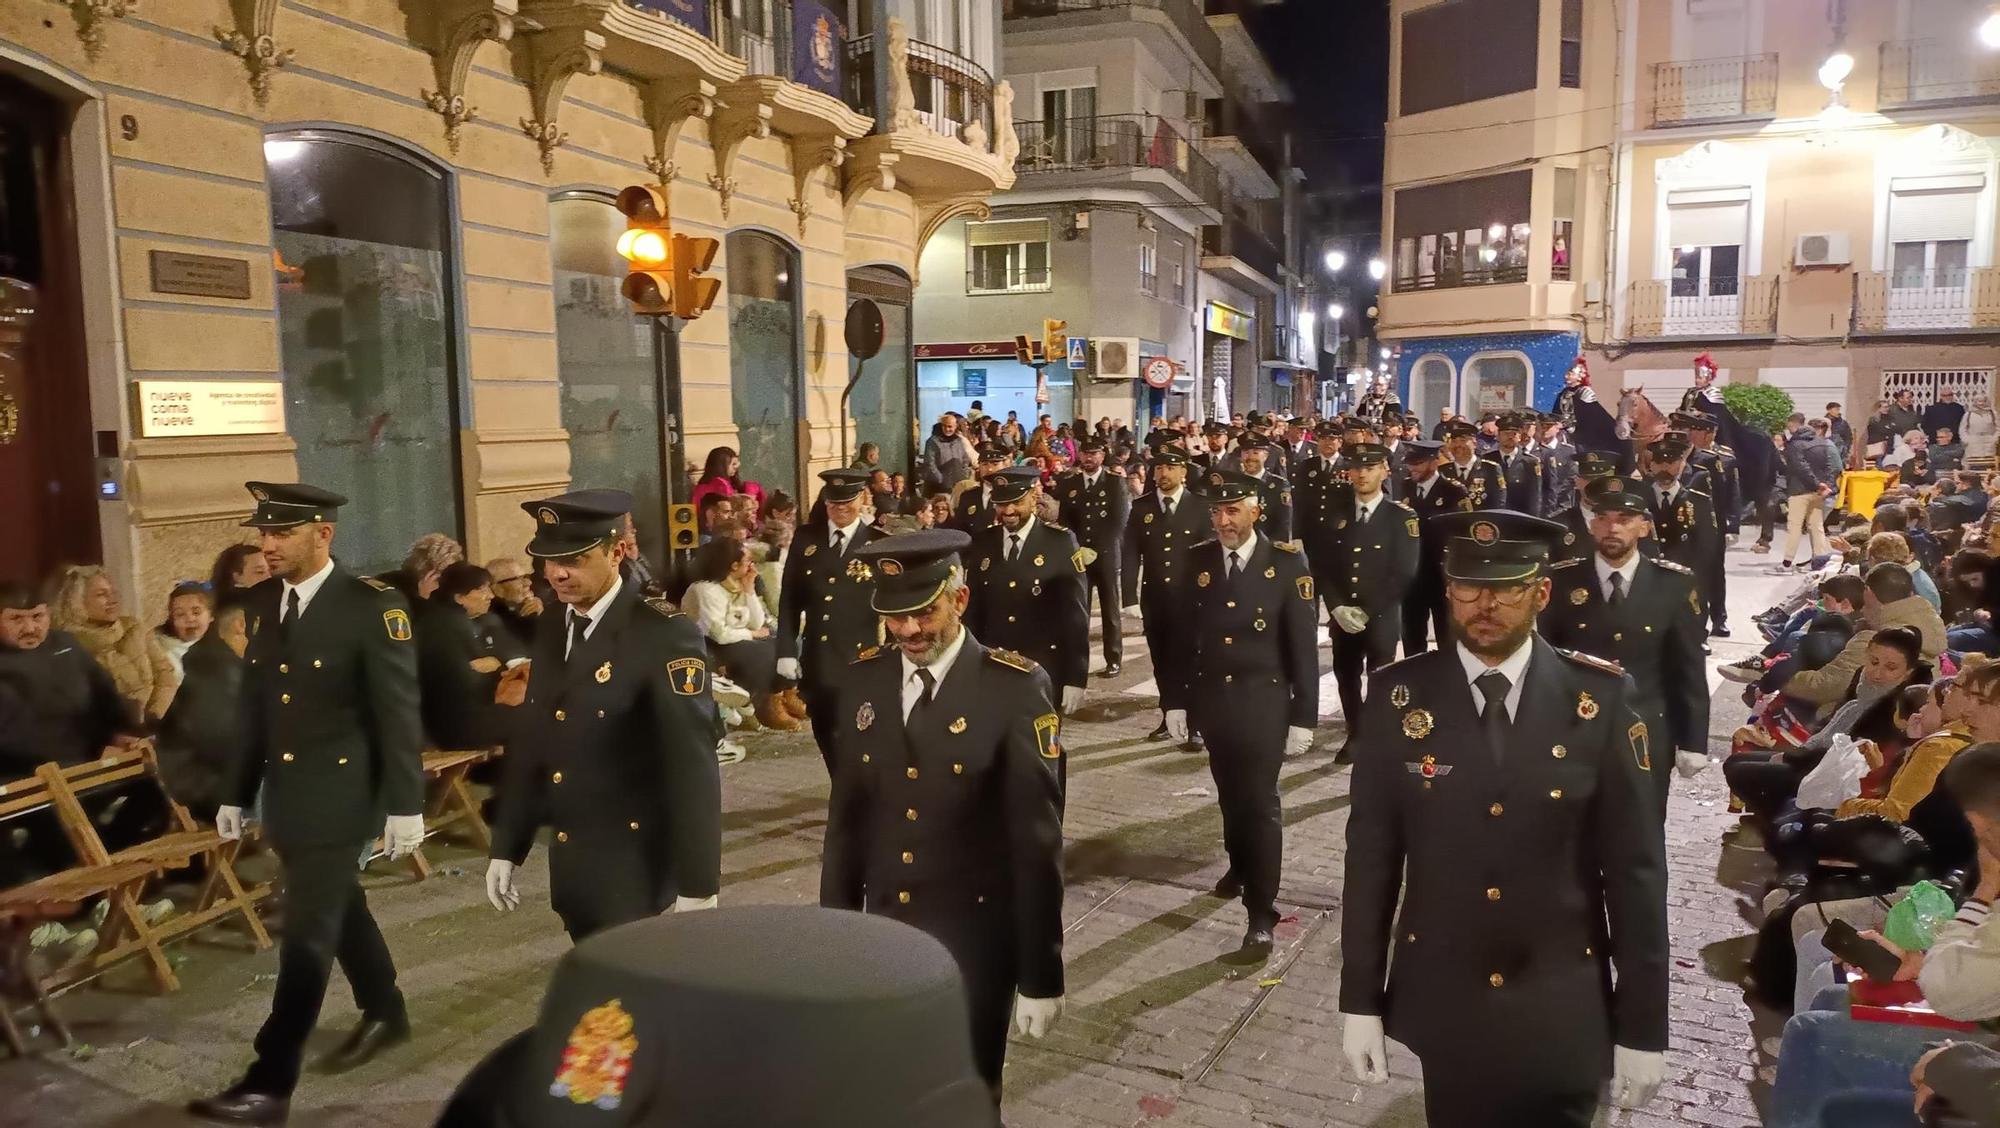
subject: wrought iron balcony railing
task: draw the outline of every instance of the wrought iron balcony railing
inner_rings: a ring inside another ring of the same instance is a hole
[[[1169,174],[1202,201],[1218,209],[1224,200],[1219,176],[1209,160],[1165,120],[1151,115],[1136,114],[1015,122],[1015,129],[1021,147],[1015,168],[1021,174],[1157,169]]]
[[[1768,275],[1747,277],[1719,276],[1701,280],[1653,280],[1633,282],[1630,294],[1631,337],[1644,339],[1702,337],[1765,336],[1775,332],[1779,290],[1778,277]]]
[[[1776,115],[1778,82],[1778,55],[1766,55],[1658,63],[1653,65],[1653,127],[1711,122],[1768,118]]]
[[[1969,37],[1964,40],[1925,40],[1885,43],[1880,50],[1878,108],[1891,109],[1923,105],[1974,103],[2000,100],[2000,54],[1980,49]]]

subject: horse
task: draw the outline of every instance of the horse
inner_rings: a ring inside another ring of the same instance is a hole
[[[1768,496],[1774,483],[1779,454],[1769,436],[1736,420],[1733,414],[1724,409],[1717,414],[1719,443],[1730,448],[1736,457],[1740,503],[1754,506]],[[1617,433],[1621,438],[1630,440],[1632,461],[1629,466],[1621,466],[1621,473],[1640,463],[1638,456],[1648,444],[1668,430],[1668,419],[1643,395],[1643,384],[1628,388],[1621,394],[1617,419]]]

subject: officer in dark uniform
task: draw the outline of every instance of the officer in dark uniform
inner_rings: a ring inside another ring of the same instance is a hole
[[[778,676],[799,682],[816,743],[830,770],[832,765],[833,710],[842,669],[856,654],[877,644],[880,625],[859,596],[866,589],[851,554],[881,533],[861,521],[860,504],[869,475],[862,470],[838,469],[820,472],[826,515],[824,523],[809,524],[797,530],[782,573],[776,631]],[[983,524],[991,517],[982,507],[978,517]]]
[[[1716,637],[1728,637],[1725,555],[1728,539],[1739,535],[1742,509],[1740,475],[1733,451],[1716,443],[1717,422],[1713,416],[1698,412],[1674,414],[1673,423],[1685,429],[1690,445],[1689,470],[1705,473],[1707,481],[1702,489],[1710,495],[1721,534],[1714,540],[1706,565],[1700,576],[1709,607],[1710,633]]]
[[[1317,613],[1313,581],[1300,551],[1263,533],[1257,480],[1244,473],[1211,470],[1202,480],[1202,495],[1215,536],[1190,552],[1187,565],[1194,573],[1193,600],[1183,611],[1189,618],[1191,716],[1169,713],[1170,729],[1192,724],[1206,737],[1230,866],[1216,887],[1218,896],[1242,898],[1248,917],[1244,948],[1270,944],[1278,916],[1274,905],[1282,868],[1282,808],[1277,786],[1282,759],[1305,752],[1318,721]]]
[[[1099,606],[1103,648],[1106,665],[1100,676],[1117,677],[1122,671],[1122,618],[1120,553],[1133,499],[1122,475],[1104,469],[1106,449],[1103,439],[1089,435],[1078,441],[1078,469],[1058,483],[1058,521],[1072,529],[1079,544],[1095,553],[1086,570],[1087,595],[1094,591]]]
[[[1535,618],[1549,604],[1548,556],[1559,526],[1502,510],[1439,517],[1450,538],[1446,562],[1455,641],[1382,670],[1371,682],[1356,757],[1347,838],[1340,994],[1344,1054],[1358,1078],[1373,1084],[1387,1078],[1385,1030],[1422,1060],[1428,1121],[1435,1128],[1583,1128],[1591,1124],[1607,1074],[1615,1102],[1630,1109],[1647,1103],[1662,1081],[1668,1029],[1668,956],[1663,828],[1651,773],[1655,752],[1631,682],[1611,663],[1555,648],[1534,634]]]
[[[1533,417],[1539,432],[1538,441],[1530,445],[1530,452],[1541,461],[1544,492],[1543,514],[1551,516],[1575,504],[1576,448],[1563,436],[1561,418],[1552,412]]]
[[[1634,709],[1647,721],[1648,730],[1670,740],[1675,757],[1655,756],[1653,770],[1663,812],[1672,771],[1677,767],[1690,775],[1707,764],[1709,697],[1702,651],[1702,610],[1693,575],[1679,564],[1639,553],[1649,519],[1646,497],[1638,484],[1613,476],[1592,481],[1585,494],[1591,508],[1594,551],[1588,558],[1555,563],[1551,604],[1541,617],[1541,632],[1551,643],[1618,663],[1635,682]]]
[[[1203,424],[1202,433],[1205,447],[1189,456],[1189,464],[1201,470],[1220,468],[1221,461],[1225,459],[1230,432],[1228,425],[1215,419]]]
[[[1402,632],[1401,606],[1418,569],[1421,549],[1420,518],[1406,504],[1388,498],[1383,488],[1389,471],[1387,449],[1379,444],[1365,443],[1348,446],[1353,508],[1352,518],[1338,522],[1329,560],[1311,556],[1315,578],[1332,620],[1333,667],[1348,735],[1335,762],[1349,762],[1362,706],[1361,682],[1364,666],[1371,675],[1394,660]]]
[[[954,507],[953,525],[968,533],[992,523],[991,500],[992,475],[1012,463],[1013,453],[1008,447],[998,442],[988,441],[978,445],[974,481],[958,497]]]
[[[1444,594],[1443,555],[1444,538],[1435,531],[1434,519],[1443,514],[1468,510],[1473,506],[1463,485],[1441,473],[1442,445],[1434,441],[1407,441],[1405,459],[1410,475],[1403,498],[1419,519],[1420,540],[1418,565],[1402,607],[1403,652],[1407,657],[1426,651],[1433,626],[1438,640],[1448,640],[1448,618]]]
[[[1301,460],[1294,488],[1294,533],[1304,548],[1318,584],[1323,591],[1327,586],[1327,575],[1320,570],[1332,561],[1337,536],[1353,515],[1354,495],[1348,472],[1339,459],[1343,444],[1341,426],[1337,421],[1321,421],[1315,429],[1316,453]]]
[[[1279,447],[1266,438],[1252,435],[1246,437],[1239,449],[1240,472],[1255,480],[1261,503],[1260,530],[1278,541],[1290,541],[1292,537],[1292,516],[1293,502],[1289,481],[1268,469],[1268,459],[1278,453]],[[1212,469],[1204,480],[1213,475]]]
[[[909,923],[939,939],[955,958],[965,979],[976,1065],[998,1098],[1010,1013],[1021,1027],[1039,1034],[1061,1014],[1063,993],[1061,725],[1046,672],[1021,654],[985,647],[962,623],[968,595],[961,555],[969,539],[957,530],[931,530],[890,537],[864,547],[857,558],[873,575],[872,605],[893,645],[865,652],[847,671],[839,698],[835,769],[824,848],[820,902],[825,907],[868,911]]]
[[[1040,473],[1031,466],[1005,468],[992,477],[995,523],[974,533],[966,555],[971,593],[964,622],[976,636],[999,648],[1023,653],[1041,665],[1059,691],[1063,712],[1071,713],[1083,702],[1089,658],[1086,575],[1088,554],[1066,527],[1041,522],[1036,515]]]
[[[1617,476],[1617,461],[1609,455],[1593,451],[1580,454],[1575,461],[1575,475],[1571,490],[1575,501],[1569,506],[1550,514],[1549,519],[1563,526],[1564,531],[1552,553],[1554,560],[1588,560],[1595,551],[1595,536],[1591,528],[1592,512],[1587,503],[1586,492],[1589,484],[1598,479]]]
[[[1505,485],[1505,508],[1535,516],[1542,516],[1544,499],[1543,462],[1524,447],[1524,431],[1531,425],[1523,414],[1510,412],[1500,416],[1497,436],[1499,448],[1485,457],[1499,466]]]
[[[1143,628],[1160,693],[1163,721],[1146,738],[1155,741],[1171,736],[1165,713],[1187,710],[1189,646],[1185,610],[1194,579],[1188,563],[1188,553],[1211,534],[1204,505],[1188,488],[1188,457],[1175,448],[1164,448],[1157,454],[1153,469],[1154,488],[1135,500],[1127,527],[1125,559],[1137,565]],[[1174,738],[1192,744],[1184,734]]]
[[[1684,440],[1662,437],[1647,446],[1648,479],[1643,483],[1653,526],[1653,537],[1658,540],[1662,556],[1692,571],[1700,586],[1704,570],[1720,537],[1712,502],[1707,492],[1687,487],[1681,480],[1689,447]],[[1703,586],[1704,616],[1709,592]]]
[[[622,490],[582,490],[522,505],[537,523],[527,554],[540,563],[565,611],[540,617],[525,702],[507,754],[487,878],[489,900],[502,912],[519,904],[512,880],[544,822],[554,830],[550,858],[551,903],[573,940],[666,910],[712,907],[720,881],[720,793],[716,754],[723,727],[710,691],[705,642],[697,626],[664,600],[649,598],[620,569],[627,548],[619,537],[621,516],[633,502]]]
[[[383,582],[355,576],[333,562],[330,550],[341,495],[308,485],[248,482],[256,509],[243,525],[257,529],[272,576],[245,595],[249,638],[241,694],[241,744],[217,814],[217,829],[226,840],[240,838],[244,814],[261,792],[265,837],[279,857],[285,893],[285,924],[270,1015],[255,1039],[256,1060],[237,1085],[188,1106],[195,1115],[247,1124],[282,1122],[299,1076],[304,1045],[319,1016],[332,966],[338,960],[363,1015],[361,1025],[321,1064],[327,1071],[349,1070],[409,1036],[409,1023],[393,962],[359,884],[359,863],[378,836],[392,858],[407,855],[422,843],[424,798],[417,656],[409,610],[401,596]]]
[[[1445,456],[1439,468],[1443,475],[1463,486],[1475,509],[1497,505],[1505,496],[1505,477],[1498,463],[1479,456],[1477,449],[1478,429],[1470,422],[1460,419],[1445,424]]]

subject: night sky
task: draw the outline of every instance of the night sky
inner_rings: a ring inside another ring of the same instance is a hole
[[[1379,188],[1382,172],[1382,130],[1387,102],[1389,0],[1287,0],[1251,13],[1247,20],[1293,95],[1296,163],[1307,172],[1309,189],[1317,191],[1358,184]]]

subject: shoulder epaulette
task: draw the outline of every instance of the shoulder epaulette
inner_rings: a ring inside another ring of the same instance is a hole
[[[1677,562],[1660,557],[1642,557],[1642,559],[1668,570],[1682,574],[1692,576],[1693,572],[1690,568]]]
[[[1400,666],[1421,660],[1432,654],[1441,652],[1433,650],[1407,656],[1377,668],[1376,673],[1377,675]]]
[[[1719,444],[1712,448],[1714,451],[1727,456],[1734,457],[1734,452],[1732,447]]]
[[[663,616],[672,617],[680,616],[684,613],[667,599],[659,597],[649,597],[643,600],[644,605]]]
[[[1389,499],[1389,504],[1410,514],[1415,515],[1415,510],[1411,506],[1404,502],[1396,499]]]
[[[1032,660],[1018,653],[1006,649],[992,648],[987,651],[987,658],[996,663],[1026,673],[1031,673],[1038,667]]]
[[[1054,532],[1063,533],[1068,533],[1071,531],[1066,526],[1053,522],[1041,522],[1044,527]]]
[[[1552,562],[1549,566],[1552,571],[1564,569],[1579,566],[1587,562],[1586,560],[1577,558],[1570,558],[1559,561]]]
[[[1295,542],[1288,541],[1282,542],[1275,540],[1271,542],[1274,549],[1291,554],[1298,554],[1301,550],[1300,546]]]
[[[1701,497],[1708,500],[1712,500],[1711,496],[1708,492],[1696,489],[1690,488],[1686,491],[1692,495]]]
[[[1622,676],[1625,672],[1621,664],[1578,651],[1556,648],[1559,654],[1574,663],[1609,674]]]
[[[859,651],[849,664],[857,664],[875,659],[887,653],[882,646],[871,646]]]
[[[396,590],[393,586],[379,579],[369,576],[360,576],[359,580],[379,592],[391,592]]]

